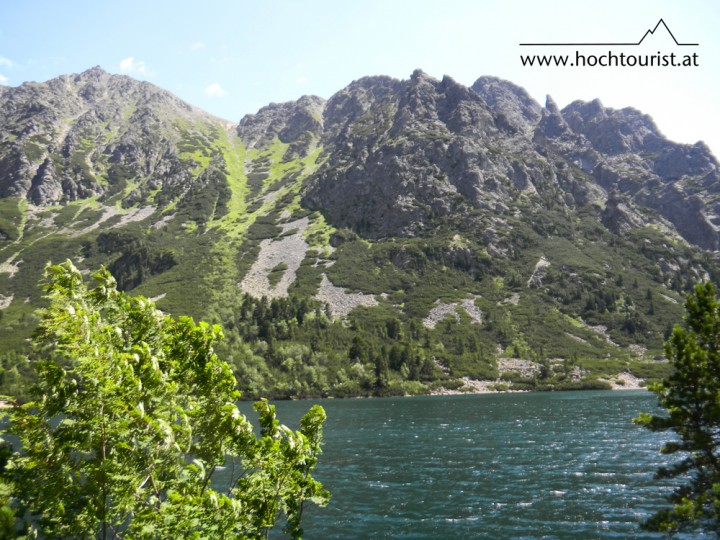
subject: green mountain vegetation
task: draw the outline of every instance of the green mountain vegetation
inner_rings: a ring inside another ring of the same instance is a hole
[[[81,74],[4,90],[0,103],[0,393],[23,398],[36,356],[28,345],[45,301],[37,284],[47,263],[70,259],[83,271],[106,265],[122,290],[153,298],[159,308],[174,316],[187,315],[221,325],[226,335],[217,352],[232,365],[245,396],[290,397],[412,394],[480,388],[509,389],[603,388],[668,375],[661,345],[681,316],[684,295],[700,280],[717,278],[715,212],[719,166],[704,145],[678,145],[663,139],[649,119],[632,110],[613,111],[596,104],[574,104],[561,112],[549,101],[544,109],[511,83],[483,77],[470,90],[447,78],[439,82],[418,71],[406,82],[378,76],[355,81],[328,100],[306,96],[295,102],[269,106],[233,125],[191,107],[159,88],[95,68]]]

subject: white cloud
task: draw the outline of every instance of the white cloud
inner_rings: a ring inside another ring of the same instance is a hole
[[[300,75],[296,80],[296,83],[300,85],[304,85],[308,82],[308,78],[304,75]]]
[[[7,85],[9,81],[10,80],[6,77],[2,75],[0,75],[0,85]]]
[[[120,71],[124,73],[146,75],[151,75],[151,72],[147,66],[143,61],[137,60],[133,57],[129,57],[124,59],[120,63]]]
[[[223,97],[227,95],[227,92],[222,88],[220,84],[214,83],[205,88],[205,94],[212,97]]]
[[[10,59],[3,57],[0,56],[0,66],[4,66],[9,68],[13,67],[14,64],[13,63]]]
[[[205,49],[206,48],[206,44],[202,42],[194,42],[190,47],[190,49],[194,51],[199,50]]]

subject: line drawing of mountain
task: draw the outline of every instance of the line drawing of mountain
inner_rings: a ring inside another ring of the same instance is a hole
[[[656,25],[651,31],[649,28],[637,44],[638,45],[642,44],[645,39],[648,35],[654,35],[656,30],[660,27],[661,24],[672,38],[676,45],[681,46],[697,46],[697,43],[679,43],[674,35],[663,19],[661,18]]]
[[[520,43],[519,46],[637,46],[641,45],[648,35],[654,35],[658,28],[662,25],[673,40],[676,46],[698,46],[698,43],[680,43],[674,35],[663,18],[660,18],[654,28],[648,29],[638,42],[581,42],[535,43]]]

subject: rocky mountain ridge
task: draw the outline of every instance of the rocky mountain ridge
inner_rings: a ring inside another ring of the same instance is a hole
[[[11,351],[22,351],[42,301],[37,285],[45,262],[72,257],[86,271],[107,264],[122,287],[155,298],[160,309],[219,322],[228,332],[227,352],[250,393],[270,388],[277,396],[350,395],[384,391],[415,393],[479,378],[498,385],[596,385],[598,376],[627,371],[644,378],[658,372],[663,334],[681,317],[682,296],[694,282],[718,276],[718,162],[704,144],[682,145],[666,140],[650,118],[633,109],[608,109],[598,101],[573,103],[560,110],[549,96],[543,107],[517,85],[492,77],[481,77],[469,88],[447,76],[438,81],[417,69],[406,81],[380,76],[360,78],[326,100],[315,96],[267,106],[233,124],[210,116],[153,85],[93,68],[84,73],[0,90],[0,333],[3,368],[13,369]],[[532,364],[534,369],[504,373],[517,361]]]
[[[305,201],[311,207],[330,212],[333,221],[377,237],[417,232],[428,213],[450,214],[463,211],[464,204],[494,210],[501,208],[511,188],[538,193],[558,185],[577,203],[624,199],[627,208],[644,207],[659,215],[686,240],[710,250],[718,250],[718,162],[704,143],[678,144],[665,139],[649,117],[631,108],[616,110],[604,107],[599,100],[572,103],[560,111],[550,96],[543,108],[518,86],[493,77],[481,77],[469,90],[446,76],[440,82],[417,70],[407,82],[374,76],[356,81],[324,103],[316,97],[313,125],[296,119],[309,117],[301,102],[265,107],[252,120],[276,126],[266,133],[284,133],[279,140],[296,144],[299,138],[286,135],[293,131],[317,137],[331,156],[319,171]],[[247,138],[248,118],[241,120],[238,134]],[[400,135],[409,131],[418,137],[407,143]],[[632,220],[646,222],[638,212]],[[453,194],[462,195],[463,201],[453,201]],[[352,200],[352,209],[342,202]]]
[[[218,120],[149,83],[139,82],[125,76],[111,75],[96,67],[80,74],[63,76],[44,83],[26,83],[16,88],[8,88],[0,97],[0,179],[0,196],[26,199],[40,207],[94,197],[109,197],[126,185],[125,178],[150,179],[149,189],[160,189],[164,192],[187,189],[190,175],[180,155],[183,123],[199,121],[209,125],[218,124]],[[172,180],[172,185],[155,181],[159,177]]]

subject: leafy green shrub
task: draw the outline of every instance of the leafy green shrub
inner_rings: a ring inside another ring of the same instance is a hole
[[[262,400],[254,405],[261,419],[259,437],[234,403],[241,397],[229,366],[213,353],[214,344],[223,337],[220,328],[183,317],[175,320],[156,310],[153,303],[142,297],[131,297],[118,291],[111,275],[104,269],[94,275],[96,286],[88,290],[79,271],[70,263],[46,268],[49,305],[36,334],[38,384],[34,392],[35,401],[13,409],[9,430],[21,443],[10,459],[5,476],[13,498],[33,534],[41,537],[106,538],[202,538],[267,536],[282,512],[287,516],[286,531],[294,538],[300,537],[303,506],[307,500],[326,505],[329,495],[311,475],[320,453],[325,412],[316,405],[302,418],[298,433],[278,424],[273,406]],[[235,471],[228,491],[215,490],[211,479],[218,468],[228,465]]]

